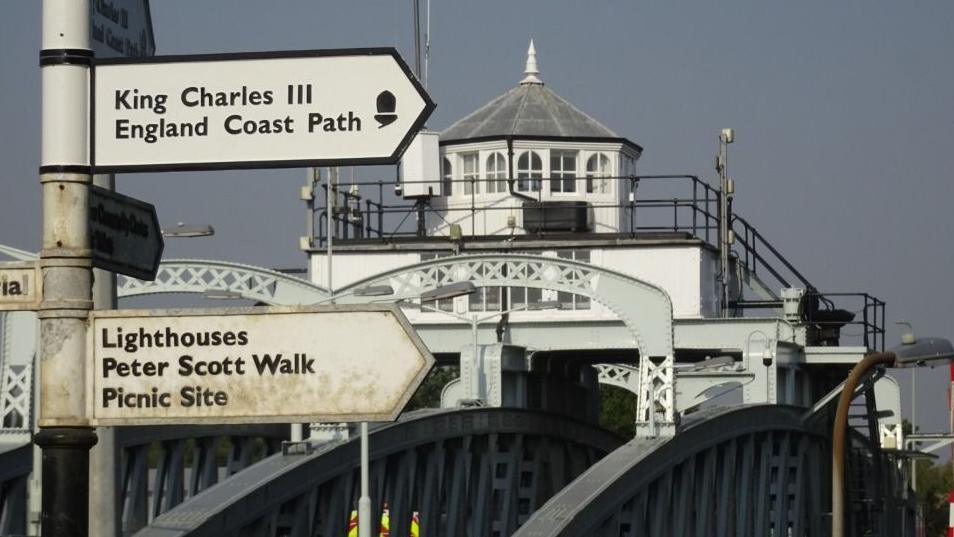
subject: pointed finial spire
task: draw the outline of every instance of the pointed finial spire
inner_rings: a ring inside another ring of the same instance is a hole
[[[537,76],[539,73],[536,56],[536,52],[533,40],[531,39],[527,54],[527,60],[524,74],[526,75],[520,83],[521,85],[532,84],[543,84],[542,80]]]

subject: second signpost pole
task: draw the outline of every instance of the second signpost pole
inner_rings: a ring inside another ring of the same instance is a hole
[[[88,532],[89,449],[96,443],[96,437],[86,418],[85,378],[87,317],[91,307],[92,264],[88,228],[88,201],[91,171],[88,153],[88,86],[92,54],[89,48],[89,0],[44,0],[42,12],[42,49],[40,55],[42,78],[42,135],[40,178],[43,200],[43,226],[41,264],[44,283],[44,299],[40,307],[40,430],[34,440],[42,450],[42,499],[41,516],[42,534],[47,537],[87,536]]]

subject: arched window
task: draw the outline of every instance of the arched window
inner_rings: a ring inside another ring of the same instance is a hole
[[[586,189],[587,193],[606,193],[609,191],[608,180],[610,173],[610,161],[608,157],[600,152],[589,157],[586,164]]]
[[[453,172],[451,163],[448,158],[444,158],[442,164],[442,196],[451,196],[453,192]]]
[[[508,191],[507,184],[507,171],[506,160],[503,154],[499,152],[494,152],[487,157],[485,164],[486,188],[486,192],[491,193],[498,192],[502,193]]]
[[[532,191],[536,192],[540,191],[543,174],[542,160],[539,154],[533,151],[528,151],[521,154],[518,159],[517,168],[517,191]]]
[[[550,188],[551,192],[558,192],[571,193],[576,192],[577,168],[577,153],[568,151],[551,151],[550,156]]]

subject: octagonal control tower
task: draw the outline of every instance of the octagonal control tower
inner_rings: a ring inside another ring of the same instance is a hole
[[[713,368],[724,370],[745,401],[804,405],[827,391],[832,377],[815,366],[845,368],[870,350],[883,347],[883,302],[865,293],[821,293],[750,224],[732,211],[732,188],[723,189],[692,174],[640,175],[636,169],[643,147],[601,124],[549,88],[541,76],[535,48],[531,41],[522,78],[516,86],[439,132],[421,132],[409,147],[394,179],[349,179],[336,170],[311,179],[302,196],[309,202],[310,234],[302,239],[313,283],[330,287],[340,303],[374,300],[401,301],[408,317],[439,361],[461,364],[461,382],[444,390],[447,397],[502,405],[512,396],[550,408],[563,398],[573,408],[570,384],[591,395],[596,382],[591,364],[629,364],[630,369],[598,368],[599,380],[640,392],[639,422],[656,432],[660,423],[674,424],[673,414],[691,409],[709,398]],[[544,382],[507,391],[507,374],[552,376],[559,369],[569,384],[547,396]],[[620,304],[619,297],[636,288],[656,290],[668,303],[664,318],[650,318],[647,302]],[[439,287],[468,281],[477,292],[420,305],[420,296]],[[645,357],[647,334],[666,338],[670,350]],[[391,286],[393,295],[369,299],[363,291]],[[329,263],[325,207],[330,207],[332,255]],[[687,370],[680,388],[675,388],[679,370],[702,366],[702,374]],[[721,171],[725,171],[724,145],[719,145]],[[496,358],[488,362],[486,353],[491,347]]]

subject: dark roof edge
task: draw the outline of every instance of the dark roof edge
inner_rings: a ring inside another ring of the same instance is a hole
[[[448,146],[499,140],[505,140],[509,139],[514,140],[551,141],[574,142],[615,143],[620,143],[640,153],[643,151],[643,147],[633,142],[626,138],[618,137],[586,137],[572,136],[568,137],[547,135],[493,135],[480,137],[445,140],[439,140],[439,146]]]

